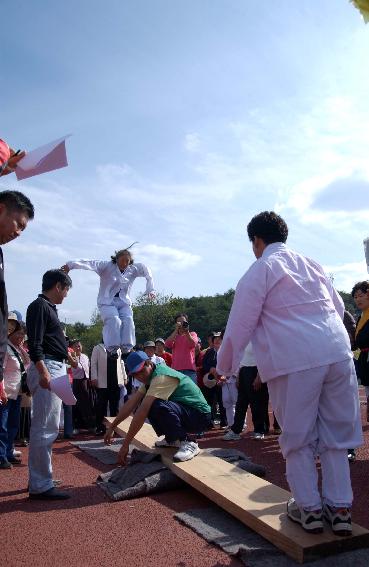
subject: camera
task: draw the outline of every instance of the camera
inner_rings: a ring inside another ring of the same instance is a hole
[[[183,321],[182,324],[182,326],[184,329],[188,329],[189,327],[189,323],[187,321]]]

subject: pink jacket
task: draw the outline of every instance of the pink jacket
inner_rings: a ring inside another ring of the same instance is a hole
[[[237,373],[246,346],[251,340],[260,376],[264,382],[279,376],[341,361],[352,357],[348,336],[342,321],[344,310],[343,302],[319,264],[289,249],[282,243],[274,243],[267,246],[262,255],[247,271],[238,283],[223,342],[218,354],[217,367],[218,374],[229,375]]]

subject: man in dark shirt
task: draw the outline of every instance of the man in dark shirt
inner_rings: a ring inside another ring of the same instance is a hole
[[[61,304],[67,295],[72,283],[70,277],[61,270],[49,270],[44,274],[42,282],[42,294],[28,306],[26,319],[29,353],[32,363],[29,369],[27,379],[29,388],[33,397],[33,413],[30,433],[29,456],[29,498],[34,499],[52,500],[69,498],[69,494],[55,489],[52,476],[52,465],[51,461],[52,445],[58,434],[62,400],[49,389],[51,380],[60,376],[66,375],[66,361],[68,357],[67,343],[57,314],[56,305]]]
[[[32,220],[34,216],[34,209],[32,204],[26,196],[17,191],[0,191],[0,245],[3,245],[18,237],[26,227],[29,220]],[[7,399],[3,385],[3,364],[7,346],[7,317],[8,313],[6,289],[4,278],[4,265],[2,249],[0,247],[0,403],[6,403]]]

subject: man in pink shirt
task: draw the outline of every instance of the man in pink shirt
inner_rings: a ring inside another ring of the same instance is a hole
[[[194,332],[190,332],[189,327],[188,319],[187,315],[182,313],[177,315],[175,318],[175,326],[174,330],[164,343],[166,347],[172,350],[172,368],[190,377],[194,383],[197,383],[197,378],[195,358],[195,351],[198,341],[198,335]]]
[[[287,225],[281,217],[272,212],[263,212],[253,218],[246,229],[257,260],[239,281],[221,348],[218,355],[217,371],[219,375],[230,375],[237,372],[245,346],[251,341],[262,382],[267,382],[272,406],[282,430],[279,440],[281,449],[286,461],[286,474],[293,497],[287,504],[287,514],[290,519],[301,524],[306,531],[317,533],[323,531],[323,514],[337,535],[349,535],[351,531],[351,514],[352,494],[347,449],[363,444],[357,383],[349,340],[342,321],[344,310],[343,302],[319,264],[292,251],[285,244],[288,234]],[[322,472],[322,499],[319,493],[315,458],[319,455]]]

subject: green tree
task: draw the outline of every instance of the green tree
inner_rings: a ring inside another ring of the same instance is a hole
[[[173,296],[158,293],[155,299],[151,300],[145,294],[140,294],[135,301],[133,307],[134,318],[136,330],[136,344],[145,342],[147,340],[154,340],[159,336],[166,338],[172,331],[174,323],[174,318],[177,313],[182,311],[184,300]]]

